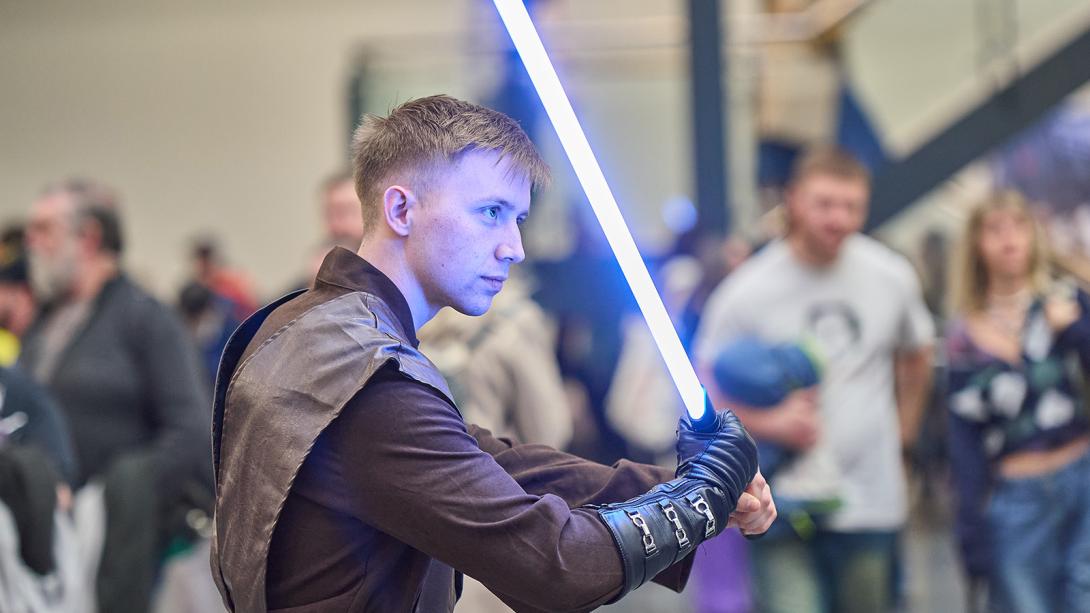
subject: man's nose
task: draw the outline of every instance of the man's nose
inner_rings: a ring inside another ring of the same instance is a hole
[[[836,209],[831,216],[831,224],[839,231],[845,231],[851,228],[855,222],[855,217],[853,211],[844,207]]]
[[[517,225],[513,225],[513,229],[507,233],[505,237],[497,247],[496,258],[514,265],[523,261],[525,257],[521,236],[521,228]]]

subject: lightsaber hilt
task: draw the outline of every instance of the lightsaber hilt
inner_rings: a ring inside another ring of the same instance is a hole
[[[705,402],[702,414],[698,417],[694,418],[691,414],[687,415],[693,430],[700,432],[713,432],[717,426],[716,411],[705,389]]]

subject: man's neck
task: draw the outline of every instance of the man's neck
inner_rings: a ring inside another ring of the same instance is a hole
[[[427,301],[419,284],[408,268],[403,250],[399,244],[389,240],[365,238],[356,254],[367,261],[391,280],[405,299],[408,305],[413,319],[414,331],[417,331],[435,315],[438,309],[433,308]]]

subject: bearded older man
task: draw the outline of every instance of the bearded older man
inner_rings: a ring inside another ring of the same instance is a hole
[[[26,236],[32,288],[42,308],[25,336],[20,365],[53,394],[70,426],[78,462],[76,488],[95,481],[103,485],[106,516],[105,542],[96,587],[99,611],[142,611],[148,609],[159,562],[171,533],[164,522],[178,505],[200,504],[201,491],[211,479],[207,458],[209,405],[194,349],[173,312],[150,296],[125,275],[120,262],[123,244],[117,197],[111,189],[89,180],[70,180],[48,187],[32,206]]]

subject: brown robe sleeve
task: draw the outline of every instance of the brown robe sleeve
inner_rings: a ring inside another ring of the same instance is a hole
[[[661,469],[623,462],[612,468],[595,464],[544,447],[512,445],[474,428],[481,441],[470,435],[455,408],[434,390],[406,379],[380,378],[367,386],[345,409],[328,443],[343,456],[345,471],[333,476],[346,493],[351,510],[359,519],[428,555],[477,579],[519,611],[584,611],[606,603],[619,592],[623,578],[621,562],[611,534],[592,509],[573,508],[585,503],[622,500],[640,493],[669,474]],[[687,561],[667,583],[680,588],[690,565]]]
[[[497,463],[528,493],[536,495],[552,494],[561,497],[570,507],[623,501],[647,492],[656,485],[674,479],[673,471],[660,467],[621,460],[610,467],[556,450],[544,445],[518,443],[508,439],[495,437],[486,429],[470,424],[468,428],[469,433],[476,438],[481,449],[493,456]],[[695,556],[691,555],[659,574],[653,582],[680,592],[686,585]]]

